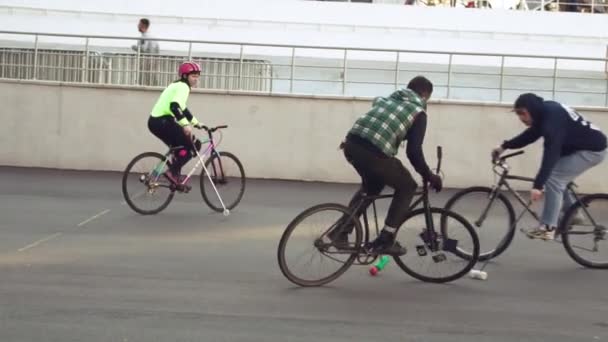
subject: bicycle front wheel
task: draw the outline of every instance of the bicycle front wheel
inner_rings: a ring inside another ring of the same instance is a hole
[[[352,216],[348,208],[339,204],[328,203],[315,206],[306,210],[293,219],[289,224],[283,234],[280,241],[277,254],[280,270],[287,279],[300,286],[321,286],[334,280],[346,271],[353,263],[358,254],[362,239],[362,231],[359,221]],[[337,246],[329,240],[328,233],[339,227],[348,228],[349,233],[343,244]]]
[[[230,210],[237,206],[243,196],[245,188],[245,175],[243,167],[240,161],[232,153],[226,152],[221,152],[217,153],[213,153],[211,157],[205,162],[205,166],[209,174],[207,175],[203,169],[200,178],[200,188],[203,199],[208,206],[214,211],[221,212],[224,210],[223,203],[226,209]]]
[[[430,208],[430,219],[432,227],[427,226],[425,208],[421,208],[411,212],[397,233],[397,240],[407,249],[407,254],[394,257],[395,261],[403,271],[413,277],[426,282],[441,283],[450,282],[460,278],[468,273],[474,266],[478,260],[480,248],[477,235],[473,227],[461,216],[453,212],[440,208]],[[462,258],[459,254],[460,249],[470,251],[471,255],[469,258]],[[441,220],[445,221],[445,226],[439,229]]]
[[[515,212],[509,200],[501,193],[493,191],[493,189],[486,187],[471,187],[458,192],[446,202],[444,209],[457,213],[462,216],[476,228],[476,232],[479,238],[481,248],[479,260],[484,261],[498,256],[504,252],[513,240],[515,232]],[[460,248],[455,252],[463,258],[471,258],[471,250]]]
[[[123,173],[122,182],[122,191],[125,201],[131,209],[140,214],[145,215],[155,214],[165,209],[174,197],[174,191],[169,180],[163,175],[167,168],[167,164],[164,155],[153,152],[145,152],[135,157],[128,165]]]
[[[581,265],[590,268],[608,269],[608,244],[607,246],[608,232],[607,228],[608,222],[608,194],[593,194],[581,198],[580,201],[571,206],[565,214],[560,227],[560,231],[562,235],[562,242],[567,252],[572,259]]]

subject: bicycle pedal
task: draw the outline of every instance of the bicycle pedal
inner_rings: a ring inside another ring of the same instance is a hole
[[[435,263],[443,262],[447,260],[447,258],[444,253],[440,253],[433,256],[432,257],[432,258]]]
[[[426,250],[425,246],[421,245],[419,245],[415,247],[419,256],[426,256],[428,254]]]

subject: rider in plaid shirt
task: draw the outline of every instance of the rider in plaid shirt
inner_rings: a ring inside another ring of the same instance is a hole
[[[368,251],[379,254],[402,255],[406,253],[405,248],[395,241],[395,235],[398,229],[405,220],[417,186],[410,173],[396,156],[400,144],[407,139],[406,155],[416,170],[422,177],[425,182],[430,182],[431,187],[438,191],[442,189],[442,182],[440,177],[432,173],[425,160],[422,148],[427,123],[426,104],[433,91],[433,84],[426,77],[418,76],[410,81],[407,88],[397,90],[387,97],[379,97],[374,100],[371,110],[356,120],[342,145],[346,159],[351,163],[362,179],[362,187],[352,198],[350,204],[352,205],[358,202],[363,194],[378,195],[386,185],[394,188],[394,195],[385,221],[385,225],[377,239],[365,246]],[[329,237],[335,245],[347,244],[352,227],[339,226],[335,230],[329,233]]]
[[[383,97],[379,97],[374,100],[371,110],[357,120],[349,133],[362,137],[370,142],[388,156],[394,156],[397,154],[398,146],[405,138],[405,134],[412,125],[418,114],[423,113],[426,109],[426,103],[420,96],[410,89],[399,89],[392,94],[387,98]]]

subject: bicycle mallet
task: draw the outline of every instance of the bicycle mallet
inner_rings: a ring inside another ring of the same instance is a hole
[[[469,273],[469,277],[473,279],[480,280],[487,280],[488,276],[488,273],[484,270],[487,265],[489,262],[494,256],[498,249],[496,249],[486,260],[483,264],[481,268],[478,270],[473,269]],[[513,224],[514,228],[515,226],[516,228],[517,224],[526,212],[525,208]],[[504,236],[499,245],[501,245],[507,237],[508,236]],[[528,203],[528,206],[530,206],[532,202],[531,199]]]

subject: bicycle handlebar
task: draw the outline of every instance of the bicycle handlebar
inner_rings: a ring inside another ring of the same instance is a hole
[[[219,129],[223,129],[228,128],[228,125],[222,125],[210,128],[205,125],[200,125],[199,128],[208,131],[210,133],[212,133]]]
[[[437,174],[441,173],[440,172],[442,159],[442,148],[441,146],[437,146],[437,155],[438,159],[437,170]]]
[[[503,163],[506,159],[523,154],[524,154],[524,150],[522,150],[509,154],[505,155],[495,159],[493,162],[495,164],[499,162]]]

